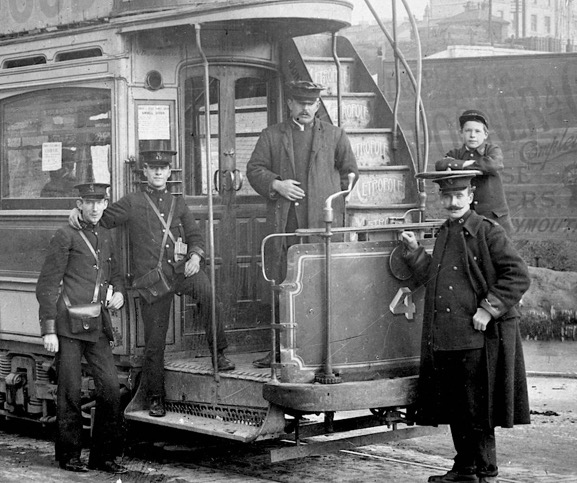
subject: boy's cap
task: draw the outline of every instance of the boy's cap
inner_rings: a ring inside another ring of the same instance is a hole
[[[287,91],[288,97],[297,101],[315,101],[320,98],[320,92],[326,88],[322,85],[307,81],[292,81],[287,84]]]
[[[459,118],[459,122],[461,129],[466,122],[471,120],[480,122],[484,124],[488,129],[488,119],[486,115],[482,112],[478,110],[468,110],[463,112]]]
[[[79,190],[79,196],[84,199],[102,199],[107,198],[107,190],[110,185],[105,183],[83,183],[74,186]]]
[[[471,181],[475,176],[483,174],[478,170],[445,170],[447,171],[424,172],[416,174],[416,178],[429,179],[438,184],[441,192],[461,191],[471,186]]]

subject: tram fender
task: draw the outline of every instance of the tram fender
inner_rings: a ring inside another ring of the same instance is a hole
[[[409,406],[415,402],[418,376],[399,378],[329,384],[277,383],[268,383],[263,386],[263,397],[269,402],[284,408],[307,413],[330,411],[340,411]]]

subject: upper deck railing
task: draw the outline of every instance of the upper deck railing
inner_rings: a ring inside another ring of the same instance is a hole
[[[378,13],[369,0],[364,1],[371,12],[393,50],[395,58],[396,84],[396,91],[395,100],[393,106],[393,116],[394,120],[393,133],[396,135],[398,127],[398,108],[400,101],[401,92],[400,71],[399,64],[402,64],[415,90],[415,144],[416,160],[415,171],[426,171],[428,162],[429,148],[429,142],[428,129],[423,102],[421,96],[422,72],[422,58],[420,38],[417,26],[414,17],[406,0],[401,1],[408,15],[417,45],[417,57],[416,62],[417,68],[416,77],[413,72],[401,51],[398,48],[396,35],[397,17],[397,0],[391,0],[392,12],[392,33],[389,32],[383,23]],[[419,180],[419,192],[424,192],[424,188],[422,184],[422,180]]]

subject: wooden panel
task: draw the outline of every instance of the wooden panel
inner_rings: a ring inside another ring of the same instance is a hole
[[[413,183],[413,179],[408,179],[409,173],[409,169],[404,170],[387,171],[383,170],[362,172],[357,183],[348,198],[348,204],[357,207],[378,207],[389,208],[395,205],[409,203],[411,200],[407,196],[407,187],[409,183]]]
[[[415,366],[415,358],[419,357],[422,314],[422,290],[415,293],[413,299],[419,311],[409,320],[404,314],[393,315],[388,307],[401,287],[417,290],[412,281],[400,282],[392,276],[389,267],[389,254],[396,243],[381,242],[333,243],[331,294],[330,302],[333,316],[331,321],[331,346],[333,363],[340,373],[356,370],[355,364],[369,361],[379,364],[394,366],[397,371],[405,365],[413,370]],[[307,366],[321,365],[323,358],[325,313],[324,244],[293,245],[289,250],[288,271],[280,300],[280,314],[283,321],[293,324],[287,334],[282,336],[284,345],[295,344],[297,354]]]
[[[342,121],[341,126],[345,129],[350,129],[369,128],[373,127],[373,107],[375,100],[374,95],[369,94],[365,95],[350,95],[342,97]],[[337,110],[337,98],[324,97],[323,101],[331,120],[333,124],[337,124],[338,115]]]
[[[320,60],[308,59],[304,58],[313,82],[323,85],[327,89],[321,94],[326,95],[337,95],[337,71],[333,59]],[[351,92],[351,77],[353,69],[353,61],[343,61],[341,58],[341,94]]]
[[[363,133],[349,132],[348,135],[354,153],[356,157],[359,168],[375,168],[387,166],[391,164],[391,136],[389,131],[382,130],[378,132],[368,133]]]

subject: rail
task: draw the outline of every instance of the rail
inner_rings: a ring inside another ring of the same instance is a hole
[[[429,148],[429,138],[428,129],[424,106],[421,95],[422,73],[422,56],[420,39],[418,29],[414,18],[406,0],[401,0],[407,13],[415,36],[417,47],[417,77],[415,78],[411,68],[402,53],[398,48],[396,36],[396,22],[397,18],[396,7],[396,0],[392,0],[393,24],[393,35],[390,34],[377,13],[370,0],[364,0],[367,6],[393,49],[396,65],[401,62],[406,71],[410,81],[415,91],[415,133],[416,159],[415,172],[426,171],[428,162]],[[393,106],[393,115],[394,121],[393,132],[397,133],[397,122],[399,101],[401,93],[399,71],[398,66],[396,70],[397,86],[394,105]],[[422,163],[421,161],[421,125],[423,129],[423,144]],[[418,182],[419,192],[424,192],[424,185],[421,179]]]

